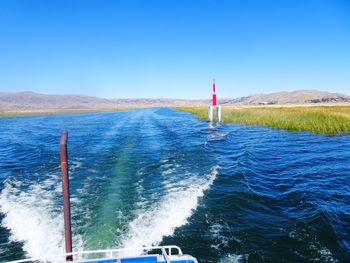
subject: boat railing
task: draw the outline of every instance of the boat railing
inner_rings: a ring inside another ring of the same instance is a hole
[[[43,263],[57,262],[60,258],[64,258],[64,259],[68,256],[72,256],[78,259],[74,259],[73,262],[78,262],[85,259],[89,260],[90,259],[85,257],[99,254],[103,254],[106,259],[110,258],[112,259],[118,257],[120,254],[133,252],[138,251],[145,252],[149,251],[160,250],[161,254],[164,258],[166,262],[170,262],[168,256],[175,255],[183,255],[182,251],[179,246],[171,245],[169,246],[155,246],[135,248],[126,248],[110,249],[100,250],[78,251],[69,253],[65,253],[49,256],[31,258],[20,260],[10,261],[7,263],[14,263],[37,262],[45,262]],[[63,262],[66,260],[62,261]]]

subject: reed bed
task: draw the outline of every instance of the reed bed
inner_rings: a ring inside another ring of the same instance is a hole
[[[333,134],[350,133],[350,106],[302,106],[258,107],[234,107],[224,106],[222,109],[222,117],[224,123],[238,123],[248,125],[261,125],[293,131],[310,131],[316,133]],[[207,107],[178,107],[177,109],[189,112],[198,115],[200,119],[207,119]]]

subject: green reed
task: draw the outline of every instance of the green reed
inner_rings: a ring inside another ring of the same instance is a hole
[[[237,123],[249,125],[262,125],[294,131],[310,131],[316,133],[333,134],[350,133],[350,106],[306,106],[256,107],[238,107],[222,106],[222,118],[224,123]],[[200,119],[207,119],[207,107],[178,107],[177,109],[189,112],[198,115]]]

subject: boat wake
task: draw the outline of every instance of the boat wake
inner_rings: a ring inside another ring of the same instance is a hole
[[[64,245],[64,225],[62,209],[57,209],[56,196],[61,194],[61,186],[57,176],[53,176],[38,184],[32,184],[25,190],[24,183],[25,182],[7,179],[0,195],[0,210],[5,216],[2,222],[2,226],[10,230],[9,240],[17,242],[23,242],[23,249],[28,257],[41,257],[49,255],[60,254],[65,252]],[[80,236],[75,236],[74,243],[79,249],[82,243]]]
[[[213,183],[218,173],[218,166],[214,166],[207,176],[200,176],[198,175],[187,178],[177,183],[171,182],[167,186],[167,191],[168,191],[160,201],[155,203],[150,209],[141,209],[137,211],[137,217],[129,223],[129,232],[121,245],[124,247],[137,247],[159,245],[163,238],[163,237],[173,235],[175,229],[186,224],[189,218],[197,208],[200,199]]]

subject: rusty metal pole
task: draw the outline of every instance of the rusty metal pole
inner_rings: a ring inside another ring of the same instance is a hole
[[[67,142],[68,136],[68,131],[63,131],[61,135],[60,148],[61,171],[62,177],[62,190],[63,196],[64,216],[65,238],[65,243],[66,253],[72,253],[72,239],[71,226],[70,203],[69,183],[68,164]],[[72,255],[68,255],[70,256],[66,256],[66,261],[73,261]]]

